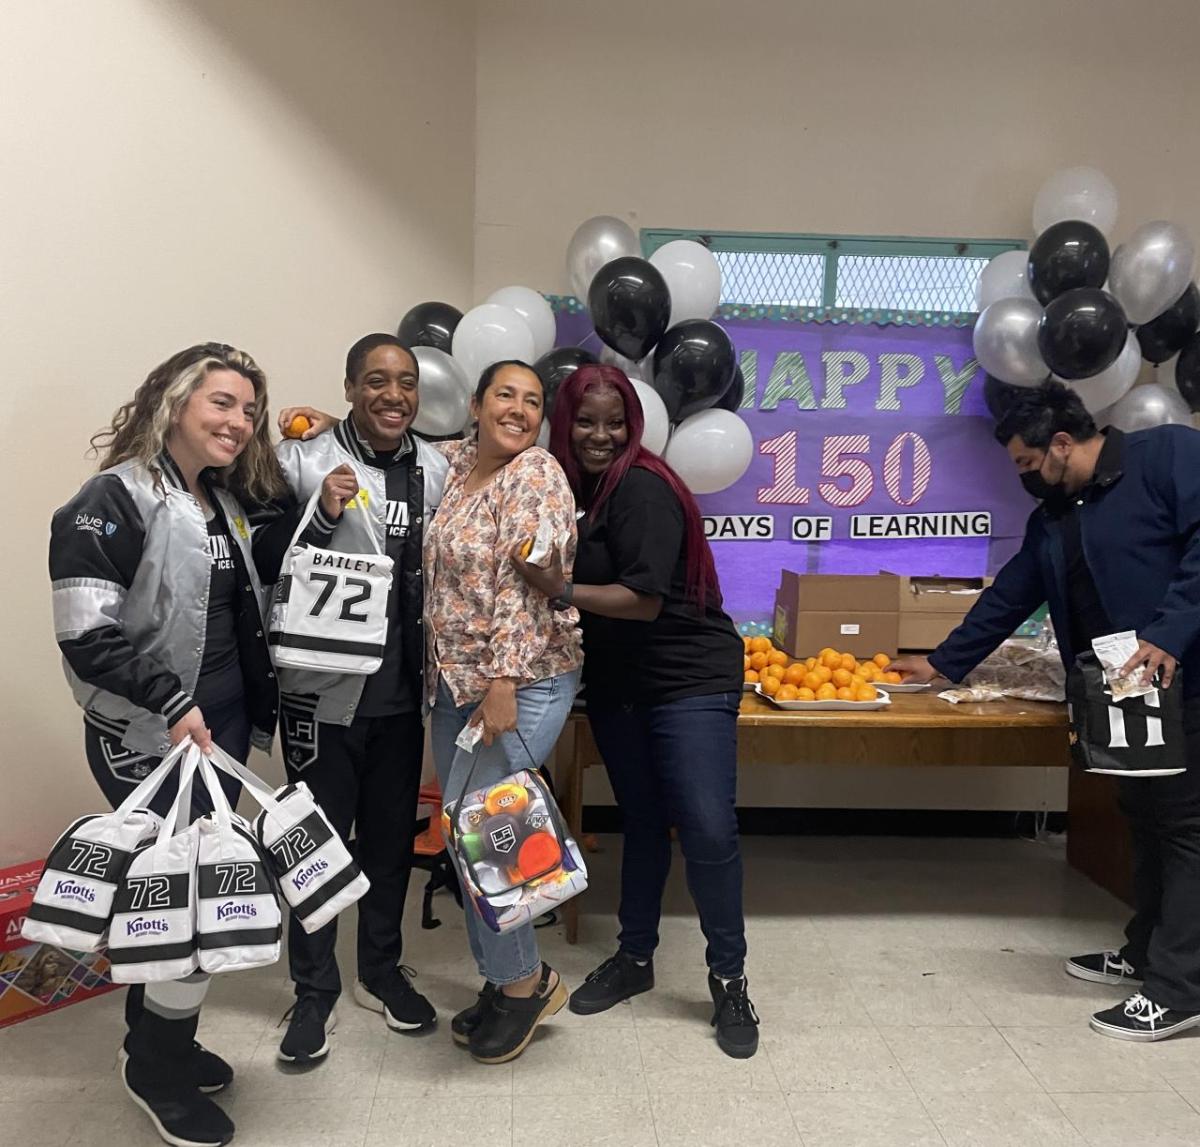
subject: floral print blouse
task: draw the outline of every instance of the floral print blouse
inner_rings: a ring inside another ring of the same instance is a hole
[[[431,698],[436,695],[439,674],[444,677],[457,706],[480,702],[494,677],[515,677],[520,684],[546,679],[581,667],[583,657],[577,610],[553,611],[547,598],[524,581],[509,559],[514,546],[535,534],[540,521],[549,518],[555,536],[569,538],[561,550],[564,573],[570,578],[576,547],[575,500],[562,468],[547,451],[533,446],[516,456],[482,488],[470,494],[463,488],[477,457],[474,441],[437,443],[450,462],[440,505],[424,539],[427,682]]]

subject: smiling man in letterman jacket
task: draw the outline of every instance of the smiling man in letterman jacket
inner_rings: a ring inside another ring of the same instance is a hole
[[[358,904],[356,1003],[383,1014],[389,1028],[415,1034],[436,1024],[435,1009],[412,987],[408,970],[401,967],[401,922],[409,879],[423,748],[421,702],[424,649],[422,543],[424,525],[436,509],[447,469],[443,456],[407,432],[418,408],[418,366],[410,350],[390,334],[372,334],[357,341],[347,356],[345,390],[352,411],[336,428],[305,441],[284,440],[277,451],[294,500],[255,536],[254,556],[264,582],[274,582],[310,498],[320,490],[316,508],[301,540],[325,549],[359,554],[380,548],[395,562],[388,606],[388,632],[382,666],[370,676],[280,668],[281,730],[288,780],[305,782],[345,841],[354,829],[356,855],[372,886]],[[305,1063],[322,1059],[328,1052],[341,983],[335,954],[336,920],[309,936],[293,918],[289,929],[289,959],[297,998],[278,1054],[282,1061]]]

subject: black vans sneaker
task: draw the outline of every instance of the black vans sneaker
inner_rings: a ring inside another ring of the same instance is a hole
[[[305,1064],[321,1060],[328,1054],[330,1047],[328,1038],[336,1028],[336,998],[310,991],[298,997],[294,1004],[282,1018],[290,1022],[277,1054],[282,1062]]]
[[[653,960],[640,962],[620,949],[615,955],[607,959],[585,978],[585,982],[570,995],[569,1008],[574,1014],[587,1015],[600,1013],[631,997],[651,990],[654,986]]]
[[[437,1016],[436,1011],[427,999],[413,988],[411,980],[416,974],[410,967],[400,965],[383,980],[369,987],[362,981],[356,981],[353,992],[355,1001],[360,1006],[383,1015],[389,1029],[407,1034],[420,1034],[431,1030],[436,1026]]]
[[[717,1042],[723,1052],[734,1058],[751,1058],[757,1051],[759,1018],[748,996],[748,986],[745,976],[725,981],[710,972],[707,979],[714,1006],[714,1014],[710,1024],[716,1028]]]
[[[485,1064],[503,1064],[515,1058],[527,1047],[539,1023],[560,1011],[567,1002],[567,991],[558,974],[543,961],[540,981],[533,995],[527,998],[509,997],[498,991],[493,995],[490,1006],[483,1012],[480,1022],[468,1038],[468,1047],[473,1058]]]
[[[1140,993],[1136,993],[1123,1003],[1092,1015],[1090,1027],[1101,1034],[1115,1038],[1140,1042],[1153,1042],[1168,1038],[1188,1028],[1200,1026],[1200,1011],[1186,1011],[1169,1009],[1156,1004]]]
[[[474,1004],[456,1014],[451,1021],[451,1030],[453,1041],[462,1046],[468,1046],[470,1034],[478,1027],[498,990],[497,986],[490,982],[485,982]]]
[[[232,1067],[218,1055],[205,1048],[197,1041],[193,1041],[191,1068],[195,1085],[200,1092],[210,1094],[222,1091],[232,1083],[234,1073]],[[123,1046],[118,1053],[118,1061],[122,1064],[129,1058],[128,1053]]]
[[[126,1090],[136,1105],[146,1113],[161,1139],[174,1147],[222,1147],[233,1139],[235,1128],[231,1120],[214,1102],[191,1085],[150,1079],[135,1061],[126,1058],[121,1065],[122,1079]]]
[[[1142,981],[1142,972],[1123,959],[1119,952],[1108,950],[1102,952],[1076,956],[1065,961],[1064,969],[1068,975],[1090,982],[1117,985]]]

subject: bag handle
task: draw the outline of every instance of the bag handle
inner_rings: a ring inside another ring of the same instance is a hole
[[[179,759],[191,745],[191,739],[189,735],[173,746],[151,773],[138,784],[110,815],[116,824],[123,824],[133,812],[140,808],[146,808],[173,770]]]
[[[194,775],[198,757],[202,755],[200,749],[189,741],[180,765],[177,792],[174,800],[160,827],[154,849],[154,865],[157,870],[165,864],[166,854],[170,841],[180,831],[179,820],[186,812],[190,814],[192,779]]]
[[[291,546],[300,544],[299,539],[312,520],[321,494],[321,488],[319,485],[309,499],[292,539]],[[369,509],[357,492],[356,495],[346,503],[346,507],[356,503],[367,519],[367,531],[372,548],[379,557],[385,556],[382,548],[369,519]]]
[[[213,817],[216,827],[219,853],[222,858],[228,857],[233,839],[232,809],[209,758],[206,754],[200,753],[198,762],[200,778],[206,789],[213,807]]]
[[[239,780],[257,803],[270,815],[281,822],[287,815],[280,802],[275,798],[273,789],[256,774],[223,750],[214,742],[208,762],[213,769],[224,772]]]

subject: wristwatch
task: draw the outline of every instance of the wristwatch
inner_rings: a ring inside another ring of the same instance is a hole
[[[573,596],[573,583],[568,580],[564,581],[563,589],[559,596],[550,599],[551,608],[556,611],[562,611],[570,608]]]

